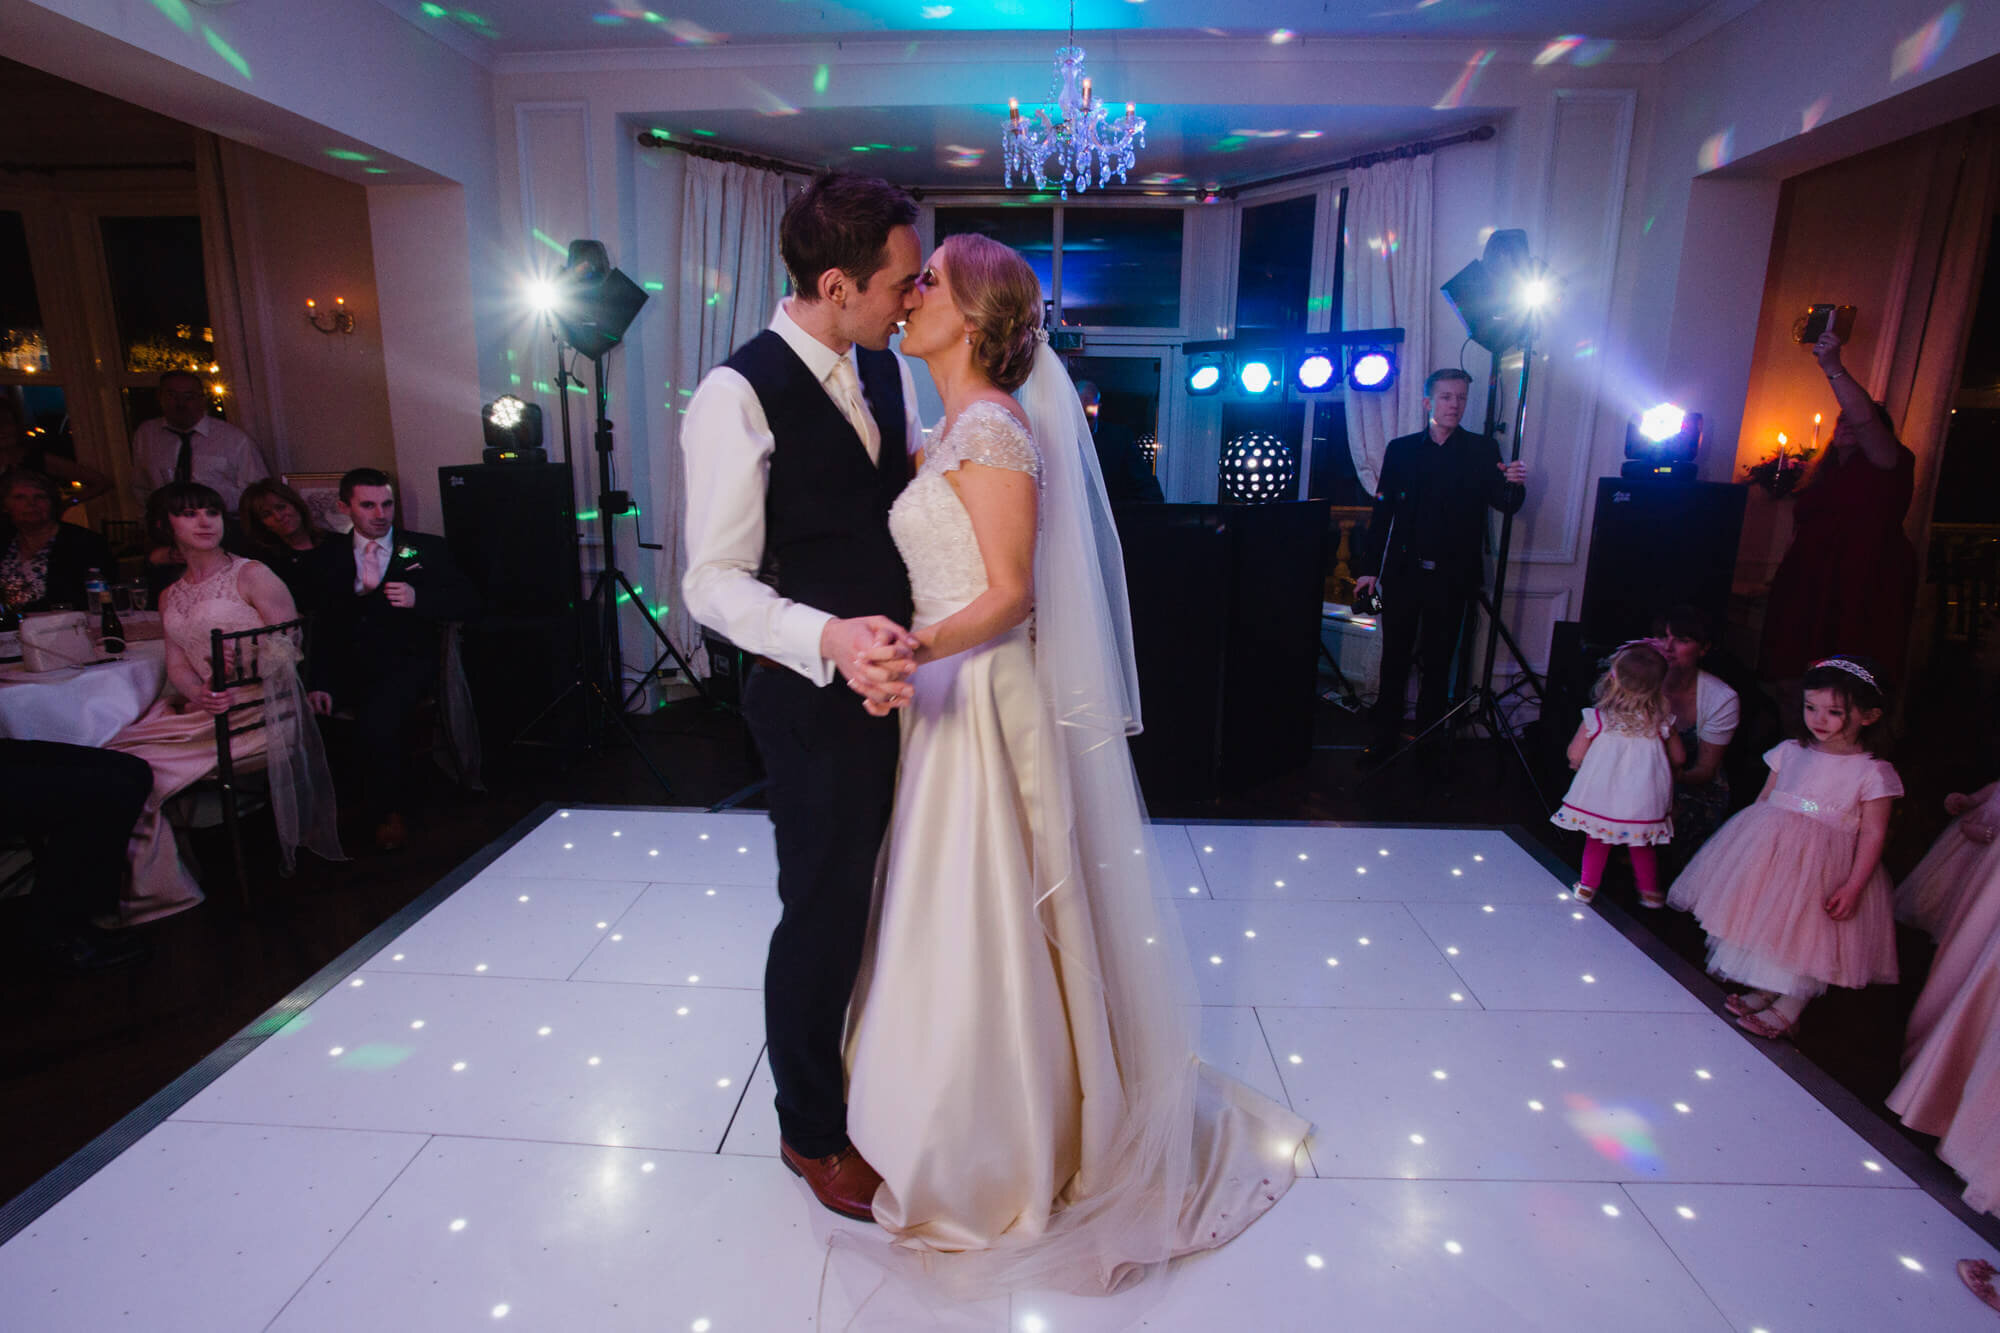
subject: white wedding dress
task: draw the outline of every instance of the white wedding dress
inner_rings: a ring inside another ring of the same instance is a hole
[[[1085,435],[1046,470],[1034,439],[998,404],[973,405],[931,449],[890,513],[891,530],[910,572],[917,626],[934,624],[965,606],[988,586],[971,522],[946,474],[967,461],[1036,474],[1045,496],[1037,555],[1037,589],[1038,617],[981,645],[918,668],[903,716],[898,790],[848,1035],[849,1136],[885,1180],[873,1204],[877,1222],[958,1296],[1029,1286],[1101,1293],[1125,1288],[1178,1255],[1227,1243],[1288,1189],[1307,1122],[1194,1059],[1192,981],[1172,911],[1153,895],[1155,854],[1125,745],[1137,711],[1090,695],[1036,656],[1054,650],[1044,609],[1063,614],[1054,579],[1097,578],[1096,556],[1052,552],[1058,485],[1103,497]],[[1114,571],[1102,638],[1125,624],[1122,568]],[[1075,636],[1073,659],[1112,658],[1096,629]],[[1044,350],[1070,406],[1077,402],[1057,361]]]

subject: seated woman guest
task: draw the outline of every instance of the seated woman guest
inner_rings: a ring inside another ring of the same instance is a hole
[[[251,555],[276,572],[297,595],[299,562],[328,535],[313,523],[308,505],[295,490],[279,481],[266,478],[245,488],[238,508],[242,537]]]
[[[1729,816],[1730,786],[1723,767],[1729,745],[1739,725],[1740,701],[1736,691],[1699,665],[1713,645],[1714,634],[1705,614],[1695,607],[1684,605],[1669,609],[1654,622],[1654,641],[1669,663],[1664,691],[1688,760],[1674,772],[1672,860],[1682,865]]]
[[[4,497],[5,525],[0,530],[0,595],[15,613],[56,609],[84,609],[87,572],[95,568],[109,580],[117,569],[107,543],[96,532],[58,520],[66,504],[59,487],[48,477],[19,469],[0,478],[0,497]]]
[[[293,619],[297,615],[291,593],[268,567],[222,549],[224,505],[219,493],[200,483],[172,483],[155,493],[166,529],[152,533],[153,541],[179,550],[187,567],[160,599],[170,692],[109,742],[109,748],[137,755],[153,767],[154,785],[131,839],[132,882],[120,906],[119,925],[130,925],[171,915],[199,903],[203,896],[177,854],[174,839],[161,814],[161,804],[217,768],[215,717],[251,691],[261,694],[264,726],[234,738],[231,753],[239,761],[263,755],[285,870],[293,868],[293,849],[302,845],[329,859],[342,859],[336,834],[333,794],[316,728],[298,678],[298,651],[279,635],[257,641],[257,666],[263,684],[218,692],[211,689],[211,630],[236,631]]]
[[[1760,665],[1765,679],[1795,682],[1810,663],[1834,652],[1868,657],[1886,667],[1891,678],[1901,678],[1916,595],[1917,557],[1902,525],[1914,493],[1915,455],[1897,440],[1887,408],[1869,398],[1841,363],[1839,337],[1828,331],[1812,348],[1840,407],[1829,448],[1796,498],[1795,534],[1771,584]]]

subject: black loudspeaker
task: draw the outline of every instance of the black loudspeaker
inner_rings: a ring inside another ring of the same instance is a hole
[[[1663,478],[1600,478],[1580,616],[1582,640],[1595,644],[1616,644],[1650,634],[1655,616],[1677,604],[1693,605],[1705,613],[1718,634],[1725,624],[1747,497],[1745,487],[1721,483],[1686,482]]]
[[[464,629],[465,670],[488,753],[497,756],[576,676],[583,647],[580,618],[581,580],[571,468],[561,464],[458,465],[438,469],[445,535],[456,561],[476,587],[482,600],[482,614]],[[586,723],[579,695],[537,726],[533,739],[561,745],[579,741]]]
[[[439,468],[439,484],[446,537],[456,562],[477,587],[487,614],[501,617],[553,616],[572,612],[582,596],[572,474],[568,464],[549,464],[466,465]]]
[[[1256,505],[1132,505],[1115,507],[1128,584],[1145,730],[1130,743],[1143,792],[1150,801],[1212,798],[1303,767],[1310,761],[1317,682],[1326,521],[1322,503],[1303,502]]]

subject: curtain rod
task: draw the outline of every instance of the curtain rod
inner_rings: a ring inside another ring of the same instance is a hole
[[[1233,185],[1216,193],[1232,198],[1245,191],[1284,183],[1334,171],[1364,169],[1381,163],[1427,155],[1443,148],[1471,142],[1483,142],[1495,137],[1496,129],[1490,125],[1481,125],[1470,130],[1450,136],[1403,145],[1395,148],[1366,153],[1326,165],[1294,171],[1264,180]]]
[[[823,172],[826,168],[715,146],[673,138],[660,131],[649,129],[636,134],[636,142],[643,148],[671,148],[692,156],[774,172],[815,176]]]

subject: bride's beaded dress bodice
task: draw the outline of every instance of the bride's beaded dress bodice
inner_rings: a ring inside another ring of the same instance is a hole
[[[205,674],[210,663],[212,630],[231,632],[256,628],[264,622],[255,608],[244,599],[237,586],[242,567],[250,561],[241,557],[232,557],[227,568],[195,584],[184,578],[175,582],[164,593],[161,601],[163,632],[197,669]]]
[[[891,507],[888,525],[908,571],[913,597],[920,607],[934,608],[970,602],[989,586],[971,519],[945,474],[967,462],[1025,472],[1041,480],[1041,458],[1033,437],[1003,405],[981,400],[963,411],[948,433],[927,448],[922,467]]]

